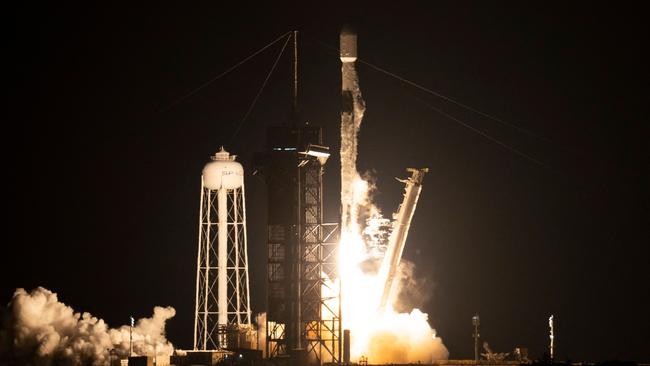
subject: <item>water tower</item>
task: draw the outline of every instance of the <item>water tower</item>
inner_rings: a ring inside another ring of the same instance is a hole
[[[251,331],[251,316],[248,267],[244,180],[243,166],[235,160],[236,156],[228,153],[222,147],[204,167],[202,176],[198,250],[196,269],[196,289],[193,350],[213,350],[231,348],[251,348],[245,342]]]

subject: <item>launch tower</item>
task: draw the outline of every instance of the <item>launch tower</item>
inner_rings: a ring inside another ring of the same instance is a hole
[[[265,179],[268,191],[267,283],[266,357],[276,359],[289,358],[292,365],[339,363],[341,351],[341,338],[339,294],[337,282],[338,223],[323,223],[322,178],[325,164],[329,155],[329,148],[324,145],[321,127],[300,123],[296,112],[297,88],[297,32],[294,32],[294,89],[293,112],[289,123],[267,128],[267,150],[256,155],[256,173]]]

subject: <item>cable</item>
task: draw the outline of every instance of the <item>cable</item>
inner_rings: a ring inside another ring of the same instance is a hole
[[[229,140],[228,145],[231,143],[238,133],[246,120],[250,114],[266,85],[271,75],[275,69],[286,47],[291,36],[289,35],[286,40],[271,69],[267,75],[261,87],[252,102],[233,134]]]
[[[522,127],[520,127],[484,112],[481,111],[470,106],[427,88],[384,69],[360,58],[357,58],[358,61],[372,68],[377,71],[381,72],[398,80],[409,85],[452,103],[457,105],[465,109],[512,128],[528,135],[547,142],[551,142],[548,138],[538,135],[531,131]],[[312,38],[323,46],[337,52],[339,50],[317,39]]]
[[[451,102],[473,112],[477,113],[486,117],[504,124],[533,136],[543,140],[550,141],[547,139],[537,135],[527,130],[508,123],[497,118],[489,115],[443,95],[433,91],[418,84],[403,78],[397,75],[358,58],[357,60],[371,67],[376,70],[384,73],[401,81],[440,98]],[[473,127],[459,119],[448,114],[440,109],[433,106],[418,97],[414,97],[415,99],[424,104],[429,108],[457,123],[484,137],[510,151],[535,163],[541,166],[545,166],[542,162],[504,143]],[[338,50],[317,39],[311,38],[323,46],[334,51],[338,52]]]
[[[545,165],[540,161],[496,139],[458,119],[431,105],[425,101],[420,99],[421,98],[413,97],[417,100],[425,105],[429,108],[446,117],[449,119],[454,121],[476,133],[503,147],[512,152],[533,162],[541,166]]]
[[[414,87],[450,102],[468,110],[515,129],[528,135],[545,141],[550,142],[547,138],[538,135],[529,130],[507,122],[503,120],[459,102],[451,98],[436,92],[388,71],[359,58],[357,60],[362,63],[369,66],[374,69],[399,80]]]
[[[292,32],[287,32],[282,35],[273,41],[252,54],[239,62],[220,74],[204,83],[199,86],[188,93],[182,96],[171,103],[167,106],[161,109],[159,112],[164,112],[170,109],[182,101],[190,97],[205,87],[229,73],[252,58],[254,57],[282,39],[286,36]]]

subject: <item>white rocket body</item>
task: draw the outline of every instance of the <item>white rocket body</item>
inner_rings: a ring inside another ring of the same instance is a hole
[[[357,35],[352,31],[347,29],[343,29],[340,34],[340,58],[342,63],[348,63],[355,62],[357,58]]]

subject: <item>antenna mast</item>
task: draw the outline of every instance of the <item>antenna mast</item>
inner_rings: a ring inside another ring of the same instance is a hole
[[[549,325],[550,331],[549,335],[550,341],[549,347],[550,359],[553,363],[554,359],[554,317],[552,314],[549,318]]]
[[[293,46],[294,50],[293,65],[293,89],[292,112],[292,118],[295,125],[298,121],[298,54],[297,41],[298,31],[294,30],[293,33]]]

